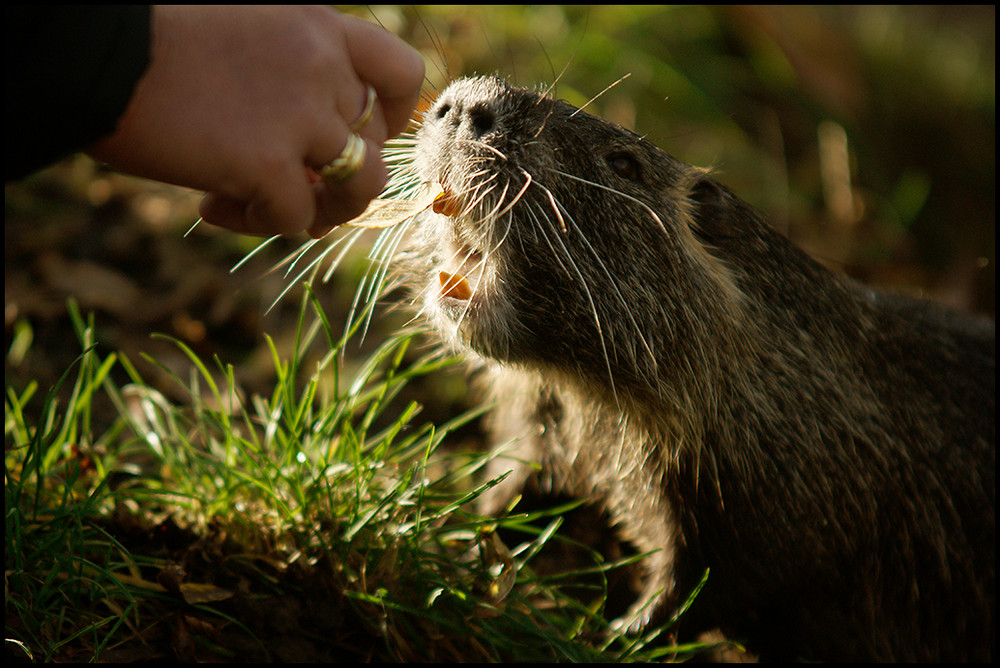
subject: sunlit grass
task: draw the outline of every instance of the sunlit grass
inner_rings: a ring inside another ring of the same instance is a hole
[[[277,380],[270,396],[242,396],[232,366],[201,360],[179,340],[174,342],[191,363],[188,378],[168,374],[188,398],[180,403],[145,380],[128,357],[103,351],[94,341],[94,324],[70,306],[83,353],[52,390],[5,388],[5,608],[7,653],[35,660],[142,660],[169,655],[184,660],[296,660],[288,636],[308,638],[308,646],[325,657],[364,660],[646,660],[673,655],[677,648],[655,648],[661,628],[637,639],[609,635],[600,585],[589,601],[569,597],[559,588],[583,570],[599,576],[614,567],[593,554],[593,566],[543,578],[532,572],[531,563],[547,542],[559,540],[563,508],[496,519],[477,517],[468,504],[492,483],[479,478],[484,456],[455,453],[442,446],[452,430],[477,416],[471,412],[441,426],[419,422],[420,405],[400,401],[400,391],[409,380],[455,363],[434,353],[409,362],[410,333],[392,336],[348,378],[338,355],[350,336],[336,334],[312,295],[306,291],[292,352],[285,358],[270,344]],[[274,620],[289,606],[304,609],[278,637]],[[114,405],[114,424],[98,428],[94,419],[95,405]],[[524,541],[509,547],[498,537],[501,527]]]

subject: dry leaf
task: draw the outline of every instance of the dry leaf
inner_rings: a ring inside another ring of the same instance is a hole
[[[429,184],[425,192],[415,199],[375,199],[362,214],[343,224],[349,227],[378,228],[386,228],[400,223],[412,217],[418,213],[432,206],[436,198],[444,192],[440,184]]]

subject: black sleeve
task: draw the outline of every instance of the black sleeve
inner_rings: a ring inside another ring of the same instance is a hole
[[[136,84],[148,65],[151,36],[149,6],[48,6],[14,7],[7,5],[4,10],[6,47],[5,101],[6,151],[5,180],[22,177],[111,133],[127,105]]]

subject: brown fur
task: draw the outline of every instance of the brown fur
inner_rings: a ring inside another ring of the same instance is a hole
[[[624,621],[635,626],[671,611],[710,568],[708,583],[680,624],[691,634],[717,626],[767,659],[864,660],[991,660],[994,642],[995,325],[947,312],[931,304],[887,296],[837,277],[806,256],[725,188],[630,132],[540,93],[515,88],[493,77],[456,81],[424,116],[411,166],[420,181],[440,182],[463,209],[462,215],[421,214],[412,225],[420,239],[405,255],[408,280],[419,291],[419,305],[449,341],[480,359],[497,408],[492,420],[496,445],[512,457],[497,457],[497,473],[515,470],[489,501],[498,507],[523,484],[531,469],[518,461],[543,463],[543,478],[554,488],[598,501],[647,559],[645,592]],[[466,276],[474,291],[468,300],[443,297],[437,272],[440,268]]]

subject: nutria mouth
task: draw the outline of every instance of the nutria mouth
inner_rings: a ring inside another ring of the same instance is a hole
[[[442,186],[442,192],[434,200],[432,207],[433,214],[449,219],[450,234],[444,251],[441,265],[436,272],[440,289],[439,297],[448,312],[457,317],[467,317],[469,313],[468,303],[480,289],[485,268],[484,254],[472,246],[470,241],[462,237],[461,229],[471,224],[468,220],[472,215],[469,207],[463,204],[460,198]]]

